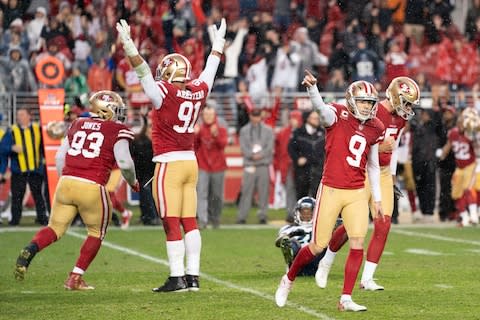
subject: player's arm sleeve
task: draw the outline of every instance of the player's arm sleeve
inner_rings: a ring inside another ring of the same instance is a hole
[[[65,164],[65,160],[67,152],[70,147],[68,139],[68,137],[65,137],[62,142],[62,143],[57,151],[55,158],[56,166],[56,168],[58,176],[61,176],[63,168]]]
[[[200,80],[204,81],[208,86],[210,94],[210,92],[213,86],[214,81],[217,70],[220,63],[220,57],[216,56],[217,55],[210,54],[207,60],[206,65],[199,77],[199,81]]]
[[[144,91],[147,96],[151,101],[153,105],[158,110],[161,106],[165,97],[165,95],[155,81],[151,72],[150,68],[144,60],[142,63],[134,68],[142,86]]]
[[[332,108],[325,104],[320,94],[316,85],[314,85],[306,89],[312,102],[314,108],[320,113],[322,125],[325,127],[330,127],[336,120],[336,113],[332,109]]]
[[[379,156],[378,153],[378,143],[375,143],[370,149],[368,157],[367,170],[368,176],[370,183],[372,195],[375,202],[381,201],[380,176]]]
[[[400,133],[399,133],[395,142],[395,146],[392,152],[390,163],[390,171],[392,175],[396,175],[398,160],[398,150],[400,142],[401,137],[404,129],[401,129]]]
[[[120,139],[115,143],[114,148],[114,154],[116,162],[123,176],[129,185],[134,185],[136,181],[136,177],[134,163],[130,153],[129,146],[129,141],[125,139]]]

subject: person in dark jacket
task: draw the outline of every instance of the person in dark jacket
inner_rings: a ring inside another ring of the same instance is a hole
[[[144,225],[158,225],[160,222],[152,197],[150,180],[154,176],[155,163],[152,162],[153,154],[151,135],[151,126],[145,114],[142,116],[143,124],[140,132],[135,137],[131,145],[131,153],[135,164],[136,174],[140,184],[140,208],[141,214],[140,219]]]
[[[289,154],[292,159],[294,166],[294,176],[297,199],[307,196],[315,197],[322,176],[325,153],[324,151],[325,141],[325,131],[320,125],[320,115],[315,111],[310,111],[305,114],[303,126],[295,130],[292,137],[289,142],[288,149]]]

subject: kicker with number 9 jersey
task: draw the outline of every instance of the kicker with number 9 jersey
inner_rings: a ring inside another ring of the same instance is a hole
[[[197,79],[188,83],[185,90],[182,90],[170,83],[162,80],[157,82],[163,99],[163,102],[160,108],[153,109],[152,120],[152,136],[154,156],[176,151],[193,151],[194,141],[194,126],[198,118],[199,113],[204,106],[209,91],[207,83]]]
[[[384,105],[378,102],[378,107],[376,116],[383,124],[385,128],[385,133],[384,138],[391,137],[396,141],[401,131],[405,126],[407,121],[398,115],[397,115],[395,111],[392,113],[387,110]],[[379,163],[381,167],[385,166],[389,166],[392,154],[391,152],[379,152]]]
[[[325,149],[326,153],[322,184],[330,187],[342,189],[357,189],[364,187],[366,166],[368,154],[371,146],[379,142],[384,132],[384,126],[378,118],[375,118],[362,122],[355,118],[345,105],[333,103],[329,106],[335,112],[336,116],[335,122],[331,126],[326,128],[327,132]],[[338,155],[345,161],[338,161],[338,156],[331,157],[332,152]]]
[[[67,135],[70,146],[66,154],[65,163],[62,173],[63,176],[74,176],[90,180],[104,186],[107,182],[111,171],[115,163],[114,148],[115,143],[121,139],[133,140],[135,134],[123,124],[119,122],[110,121],[94,117],[90,118],[81,118],[72,123]]]

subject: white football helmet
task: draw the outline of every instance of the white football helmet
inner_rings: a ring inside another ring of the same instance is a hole
[[[416,82],[410,78],[406,77],[395,77],[391,82],[386,91],[386,96],[398,115],[406,120],[410,120],[415,114],[413,108],[419,105],[420,95],[420,90]]]
[[[480,128],[480,116],[475,108],[469,107],[467,107],[462,111],[461,116],[459,120],[462,121],[463,130],[465,135],[466,136],[470,139],[473,140],[473,138],[475,134]]]
[[[174,54],[169,54],[164,57],[161,62],[157,67],[156,72],[156,76],[155,81],[163,80],[170,83],[175,82],[185,82],[190,80],[191,71],[192,67],[188,59],[182,55],[177,53],[172,53]]]
[[[349,109],[353,116],[361,121],[365,121],[373,118],[376,116],[377,108],[378,97],[378,93],[373,84],[369,82],[365,81],[356,81],[349,85],[346,91],[346,96],[347,105]],[[368,109],[364,109],[360,110],[357,105],[357,100],[365,101],[369,101],[373,102],[372,106]]]
[[[314,198],[307,196],[305,196],[298,200],[295,207],[294,212],[294,222],[299,225],[311,225],[313,220],[313,212],[316,202]]]
[[[97,114],[101,118],[106,120],[117,121],[124,123],[127,115],[127,108],[123,102],[122,98],[116,93],[112,91],[107,90],[103,90],[95,93],[90,97],[89,101],[91,108],[91,112]]]

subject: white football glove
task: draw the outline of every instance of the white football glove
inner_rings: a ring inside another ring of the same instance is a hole
[[[116,28],[119,34],[120,39],[123,45],[126,55],[130,57],[135,56],[139,54],[137,49],[130,35],[130,27],[127,22],[123,19],[121,19],[119,23],[117,21]]]
[[[225,18],[222,18],[221,23],[219,28],[217,29],[216,25],[214,25],[210,26],[211,29],[213,33],[212,50],[218,52],[222,54],[224,49],[225,41],[226,27],[226,23]]]

